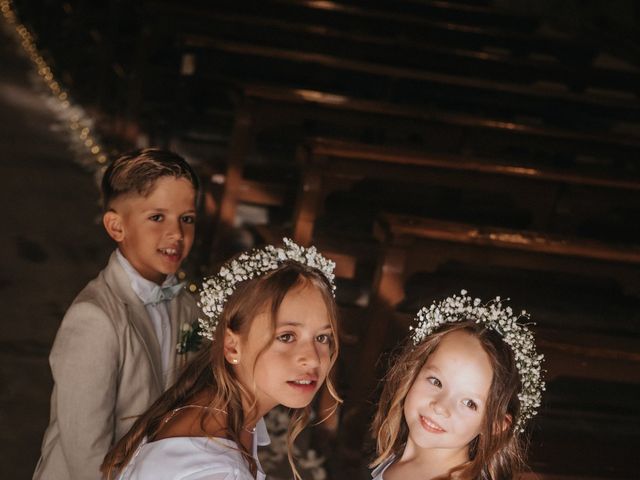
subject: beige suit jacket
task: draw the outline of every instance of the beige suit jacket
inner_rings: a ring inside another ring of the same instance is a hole
[[[33,476],[34,480],[85,480],[101,478],[99,467],[110,447],[130,429],[136,417],[145,411],[175,379],[177,370],[183,365],[186,356],[177,353],[171,357],[167,378],[163,379],[160,347],[144,305],[132,290],[128,276],[113,253],[105,269],[81,291],[68,310],[57,333],[50,355],[50,363],[54,384],[51,400],[50,423],[44,435],[41,456]],[[180,325],[197,320],[197,309],[194,301],[187,292],[183,291],[169,303],[173,346],[177,345]]]

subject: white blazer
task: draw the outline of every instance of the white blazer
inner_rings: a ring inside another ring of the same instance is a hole
[[[129,278],[113,253],[110,258],[107,267],[81,291],[67,311],[58,331],[49,358],[54,384],[51,400],[50,422],[44,436],[40,458],[33,476],[33,480],[84,480],[101,478],[99,467],[110,447],[128,431],[134,422],[175,380],[177,371],[186,361],[185,355],[176,353],[170,359],[167,378],[163,382],[161,352],[153,327],[143,304],[131,288]],[[184,323],[193,323],[197,318],[197,308],[193,299],[186,291],[182,291],[170,302],[169,309],[171,321],[172,344],[177,345],[180,326]]]

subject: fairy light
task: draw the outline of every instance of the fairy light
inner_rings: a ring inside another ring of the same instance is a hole
[[[19,22],[12,0],[0,0],[0,12],[5,22],[14,29],[19,41],[27,56],[32,62],[35,71],[48,88],[66,124],[74,144],[82,149],[81,156],[85,164],[95,171],[97,183],[106,169],[108,157],[105,153],[105,149],[92,131],[93,120],[83,112],[80,106],[72,103],[69,94],[56,79],[52,69],[43,56],[39,53],[34,37],[25,25]],[[192,282],[188,288],[191,293],[197,291],[197,286]],[[185,279],[186,273],[181,270],[178,274],[180,279]]]
[[[83,113],[81,107],[72,103],[69,94],[56,79],[52,69],[45,59],[39,52],[34,37],[26,26],[19,22],[12,0],[0,0],[0,12],[6,24],[14,29],[19,42],[26,54],[33,64],[34,70],[48,89],[55,102],[58,110],[66,123],[73,142],[81,151],[83,162],[94,169],[102,170],[108,159],[104,152],[105,150],[92,130],[93,121],[90,117]]]

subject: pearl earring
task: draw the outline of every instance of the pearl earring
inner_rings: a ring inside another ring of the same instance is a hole
[[[232,363],[234,364],[238,364],[238,360],[239,359],[235,358],[233,360],[232,358]]]

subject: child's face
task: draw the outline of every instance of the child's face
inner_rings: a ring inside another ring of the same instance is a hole
[[[320,291],[311,284],[307,283],[288,291],[279,308],[274,337],[271,333],[271,320],[268,313],[259,314],[253,321],[246,337],[241,339],[240,350],[240,361],[236,368],[241,381],[251,390],[255,389],[259,414],[263,415],[278,404],[291,408],[302,408],[310,403],[326,378],[330,365],[333,337],[328,311]]]
[[[454,331],[445,335],[436,349],[429,357],[405,398],[404,413],[409,429],[408,445],[416,449],[416,453],[423,449],[439,449],[443,455],[461,462],[468,460],[468,444],[480,433],[485,415],[486,405],[493,374],[492,366],[488,355],[477,338],[464,331]]]
[[[176,272],[192,247],[195,230],[195,191],[191,183],[186,179],[166,176],[158,179],[152,192],[146,197],[134,194],[115,199],[113,206],[120,218],[122,230],[121,239],[115,238],[122,253],[132,265],[144,278],[157,283],[162,283],[168,275]]]

